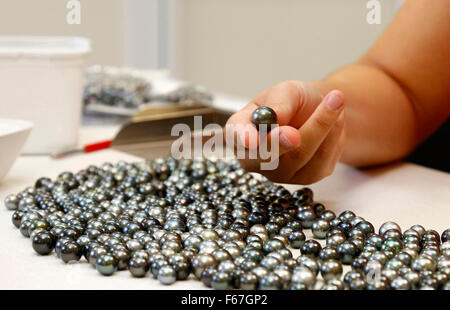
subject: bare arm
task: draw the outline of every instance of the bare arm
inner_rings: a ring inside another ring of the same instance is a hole
[[[398,159],[409,153],[447,119],[450,113],[450,2],[443,0],[432,1],[422,0],[409,0],[404,5],[392,23],[370,51],[357,63],[339,70],[321,82],[313,83],[324,94],[333,89],[341,89],[346,95],[346,118],[347,140],[341,161],[358,166],[374,165]]]

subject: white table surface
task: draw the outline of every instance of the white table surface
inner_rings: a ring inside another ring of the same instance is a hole
[[[12,212],[7,210],[3,205],[4,198],[11,193],[16,193],[33,184],[36,179],[43,176],[56,177],[60,172],[69,170],[74,172],[91,164],[98,165],[106,161],[115,162],[122,160],[132,161],[141,159],[113,150],[105,150],[94,153],[76,155],[53,161],[49,156],[20,156],[6,177],[0,183],[0,266],[4,267],[0,275],[0,289],[205,289],[201,282],[193,280],[179,282],[170,286],[162,286],[150,276],[138,279],[132,277],[128,271],[118,272],[110,277],[103,277],[85,261],[67,265],[53,255],[47,256],[38,256],[31,247],[30,240],[22,236],[18,230],[11,223]],[[384,221],[393,220],[406,229],[415,224],[421,224],[430,229],[436,229],[439,233],[450,227],[450,174],[406,163],[400,163],[392,165],[368,170],[359,170],[339,164],[334,174],[322,181],[311,186],[315,194],[315,199],[324,203],[330,209],[338,214],[345,210],[351,210],[373,223],[377,229]],[[84,144],[112,138],[118,130],[117,126],[89,126],[81,129],[80,142]],[[241,107],[246,101],[224,96],[218,96],[216,102],[219,107],[230,107],[235,110]],[[287,186],[291,191],[299,186]]]

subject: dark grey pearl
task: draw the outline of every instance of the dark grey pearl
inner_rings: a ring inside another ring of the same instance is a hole
[[[368,280],[368,284],[366,288],[368,290],[389,290],[390,286],[389,281],[384,277],[383,277],[378,278],[380,279],[376,278],[369,281]]]
[[[113,255],[117,262],[117,266],[118,270],[123,270],[127,268],[129,259],[130,259],[130,255],[129,252],[124,249],[114,249],[111,254]]]
[[[299,256],[296,260],[297,263],[299,268],[306,267],[307,267],[313,272],[316,277],[319,271],[319,265],[318,261],[314,258],[313,258],[306,256]]]
[[[386,222],[380,226],[379,231],[379,235],[383,235],[382,236],[389,230],[396,230],[401,233],[401,229],[399,225],[397,223],[390,221],[388,222]]]
[[[316,218],[313,207],[311,206],[306,206],[299,210],[297,217],[301,222],[303,227],[306,228],[311,228]]]
[[[362,272],[360,271],[348,271],[344,276],[344,281],[347,285],[348,284],[352,281],[356,279],[364,279],[364,276]]]
[[[334,212],[329,210],[327,210],[321,214],[320,217],[322,219],[324,219],[330,221],[336,218],[336,216]]]
[[[200,279],[205,286],[210,287],[211,287],[211,283],[213,275],[217,273],[217,269],[214,267],[209,267],[205,269],[204,269],[201,275],[201,277]]]
[[[285,247],[285,246],[282,241],[275,239],[271,240],[270,240],[264,244],[263,249],[265,253],[268,253],[277,251]]]
[[[304,233],[300,231],[293,231],[293,232],[289,234],[288,238],[289,244],[292,248],[296,249],[300,249],[303,245],[305,241],[306,237]]]
[[[258,277],[252,272],[245,272],[240,278],[240,289],[245,290],[253,290],[257,289],[258,285]]]
[[[60,252],[60,258],[66,263],[73,261],[77,261],[81,258],[82,252],[81,247],[76,243],[72,241],[69,241],[61,245]]]
[[[268,126],[267,130],[270,130],[270,126],[276,124],[277,122],[277,115],[275,111],[272,108],[268,107],[259,107],[252,113],[251,120],[254,125],[258,127],[261,125],[266,125]]]
[[[288,288],[291,290],[308,290],[307,286],[305,284],[301,283],[291,283],[290,287]]]
[[[322,219],[318,219],[314,221],[312,225],[312,232],[315,237],[319,239],[325,239],[327,231],[329,230],[330,226],[330,225],[329,221]]]
[[[396,270],[387,268],[383,268],[385,269],[382,269],[381,274],[388,278],[391,283],[395,278],[399,276],[398,272]]]
[[[385,267],[391,269],[395,270],[399,270],[401,268],[405,266],[405,264],[401,261],[395,258],[393,258],[386,263]]]
[[[300,283],[305,285],[309,289],[313,288],[316,282],[316,277],[312,270],[305,266],[301,267],[294,270],[292,275],[291,282],[292,284],[296,284]]]
[[[260,265],[271,271],[281,264],[281,261],[275,258],[276,257],[267,256],[260,261]]]
[[[318,258],[323,261],[331,259],[340,259],[340,255],[335,247],[324,247],[320,252]]]
[[[131,274],[135,277],[144,277],[148,271],[150,267],[146,259],[145,259],[141,257],[133,257],[129,260],[128,264],[128,268]]]
[[[450,241],[450,228],[448,229],[447,229],[442,233],[441,238],[441,239],[443,243],[449,241]]]
[[[210,254],[200,254],[196,256],[195,256],[192,262],[193,272],[194,270],[194,274],[199,280],[204,269],[208,267],[213,267],[217,265],[217,262],[215,258]]]
[[[219,290],[225,290],[232,289],[232,278],[230,274],[225,272],[216,272],[212,277],[211,284],[212,288]]]
[[[413,271],[406,273],[403,277],[405,278],[412,287],[413,288],[417,288],[419,284],[420,280],[420,277],[418,273]]]
[[[228,251],[227,251],[223,249],[216,249],[212,254],[218,263],[229,260],[232,258]]]
[[[363,222],[358,223],[356,227],[362,231],[365,235],[367,235],[371,233],[374,233],[374,228],[372,224],[370,222],[366,221],[361,221]]]
[[[14,212],[11,219],[13,224],[16,228],[19,228],[22,220],[22,217],[26,214],[22,211],[17,210],[17,211]]]
[[[260,279],[259,284],[259,289],[264,290],[277,290],[282,288],[282,282],[279,276],[274,273],[268,273],[268,274]]]
[[[301,253],[306,256],[314,257],[318,257],[319,254],[321,250],[321,246],[320,243],[315,240],[307,240],[303,245],[301,248]]]
[[[432,259],[426,256],[419,256],[413,261],[412,265],[412,269],[416,271],[420,272],[424,270],[434,271],[436,269],[436,265]]]
[[[424,227],[420,225],[414,225],[410,228],[412,229],[419,233],[420,237],[422,237],[424,235],[425,231],[426,231]]]
[[[112,275],[117,269],[117,262],[115,258],[110,254],[105,254],[98,257],[96,263],[96,268],[99,273],[106,276]]]
[[[5,205],[8,210],[16,210],[18,207],[19,200],[17,196],[13,194],[9,194],[11,195],[6,196],[5,201],[4,200]]]
[[[349,282],[348,286],[350,290],[363,290],[366,288],[367,284],[365,280],[361,278],[356,278]]]
[[[367,265],[368,260],[369,259],[362,256],[359,256],[353,261],[352,265],[352,269],[356,271],[360,271],[364,270],[366,263]]]
[[[410,288],[410,286],[409,281],[402,277],[397,277],[391,281],[391,288],[395,290],[409,290]]]
[[[157,278],[161,284],[166,285],[168,285],[173,284],[176,280],[176,272],[172,266],[168,265],[164,266],[162,266],[159,270],[157,276]]]
[[[344,222],[348,222],[356,216],[354,212],[347,210],[345,211],[344,211],[339,215],[339,219]]]
[[[396,238],[387,238],[389,239],[385,239],[382,246],[382,250],[389,250],[394,252],[395,253],[399,253],[403,248],[403,244],[401,240]]]
[[[343,235],[339,234],[334,234],[336,235],[332,235],[326,239],[326,245],[330,247],[336,247],[340,244],[341,244],[346,241],[345,237]]]
[[[173,266],[174,269],[176,273],[176,276],[177,280],[184,280],[188,279],[190,272],[190,264],[186,262],[182,261],[177,261]]]
[[[54,236],[50,233],[46,231],[41,231],[34,235],[32,239],[32,246],[33,248],[38,254],[42,255],[46,255],[52,252],[55,246],[56,242]]]
[[[341,262],[348,265],[352,263],[357,254],[357,250],[356,246],[352,243],[348,241],[347,241],[338,245],[337,250],[340,256]]]
[[[342,266],[340,262],[336,260],[329,260],[321,263],[320,269],[322,277],[324,280],[328,281],[332,279],[339,279],[342,274],[343,270]]]

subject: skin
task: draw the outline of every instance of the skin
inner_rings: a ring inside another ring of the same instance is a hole
[[[403,6],[391,24],[368,53],[356,63],[342,68],[319,82],[286,81],[279,83],[260,93],[247,105],[228,120],[229,125],[244,125],[245,130],[239,130],[237,134],[240,141],[249,149],[259,145],[258,133],[250,121],[252,112],[259,106],[269,106],[277,112],[279,127],[269,133],[269,139],[279,138],[280,155],[278,169],[269,171],[260,171],[260,160],[240,160],[243,167],[250,171],[259,172],[275,182],[297,184],[312,184],[333,173],[337,161],[359,167],[374,166],[398,160],[407,155],[443,123],[450,116],[450,3],[445,0],[408,0]],[[333,109],[326,104],[331,101],[339,108]]]

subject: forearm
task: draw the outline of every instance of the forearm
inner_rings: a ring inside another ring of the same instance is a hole
[[[393,79],[383,71],[371,65],[359,63],[341,69],[320,82],[313,82],[314,85],[323,95],[335,88],[343,91],[346,97],[345,118],[347,141],[341,161],[356,166],[367,166],[385,163],[404,157],[418,144],[420,139],[415,108],[404,89]]]

